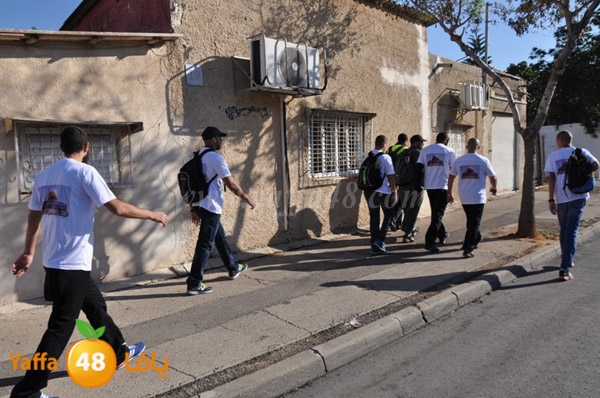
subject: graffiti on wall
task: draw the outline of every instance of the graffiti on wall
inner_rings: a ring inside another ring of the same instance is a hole
[[[261,118],[265,119],[268,117],[268,113],[267,108],[263,107],[261,108],[252,106],[243,108],[238,108],[234,106],[226,108],[225,112],[227,116],[231,121],[242,116],[247,116],[255,112],[260,114]]]

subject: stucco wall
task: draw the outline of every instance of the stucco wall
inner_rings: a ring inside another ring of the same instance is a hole
[[[200,127],[215,125],[232,135],[226,140],[223,152],[231,167],[234,176],[259,204],[255,210],[240,209],[237,199],[227,194],[228,207],[223,217],[224,226],[232,235],[233,246],[243,249],[254,246],[274,245],[310,237],[317,237],[367,224],[367,212],[352,179],[313,180],[307,177],[307,111],[312,108],[377,114],[372,122],[374,133],[366,136],[365,149],[372,149],[374,135],[385,134],[393,144],[400,132],[420,132],[423,127],[428,91],[426,72],[428,62],[425,27],[391,16],[352,0],[341,1],[305,2],[288,0],[279,2],[243,1],[230,2],[188,0],[176,2],[183,11],[180,23],[176,23],[176,32],[184,35],[182,42],[184,63],[199,65],[203,70],[204,85],[200,87],[183,86],[183,125]],[[232,56],[251,57],[248,38],[261,33],[276,39],[285,38],[290,42],[326,48],[328,64],[327,86],[322,95],[302,98],[282,97],[276,94],[234,91]],[[286,108],[287,167],[283,158],[281,106],[282,98]],[[245,110],[262,110],[234,117],[227,111],[233,108]],[[289,199],[284,197],[285,167],[289,168]],[[289,203],[289,226],[285,231],[285,204],[288,199]]]
[[[171,223],[164,229],[152,222],[115,217],[102,207],[97,212],[95,227],[94,278],[99,279],[112,279],[140,273],[186,260],[190,251],[188,237],[193,233],[187,212],[181,214],[180,195],[175,190],[175,175],[189,148],[185,145],[174,144],[166,111],[168,100],[164,90],[172,74],[168,66],[168,46],[151,49],[142,43],[133,45],[121,44],[116,47],[92,48],[85,44],[62,44],[57,41],[29,46],[0,44],[0,117],[4,121],[0,126],[0,216],[3,221],[1,229],[0,254],[6,263],[0,270],[0,302],[40,296],[43,282],[43,270],[41,266],[41,252],[37,253],[34,264],[29,272],[17,283],[10,271],[10,265],[23,250],[27,217],[28,196],[19,198],[17,184],[14,135],[6,133],[4,119],[11,118],[50,119],[77,122],[144,122],[144,130],[131,135],[131,144],[134,180],[132,188],[114,189],[115,194],[120,198],[146,208],[163,210],[169,215]]]

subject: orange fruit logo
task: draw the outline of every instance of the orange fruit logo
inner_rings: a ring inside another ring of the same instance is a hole
[[[78,331],[87,339],[74,343],[68,350],[66,360],[66,369],[71,379],[77,384],[83,387],[90,388],[95,388],[103,386],[111,380],[116,370],[116,356],[112,347],[107,342],[98,339],[104,334],[105,326],[95,329],[87,322],[76,319],[76,324]]]

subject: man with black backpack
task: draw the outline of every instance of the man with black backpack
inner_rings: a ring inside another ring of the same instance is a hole
[[[247,202],[252,210],[255,206],[254,200],[246,194],[233,178],[224,157],[217,152],[221,147],[222,141],[226,134],[214,127],[207,127],[202,133],[202,137],[205,147],[200,150],[202,171],[207,182],[211,181],[208,187],[207,196],[196,202],[190,204],[193,223],[200,225],[199,233],[191,268],[190,275],[187,280],[187,295],[205,294],[212,292],[212,288],[203,283],[204,268],[213,246],[215,244],[221,258],[228,270],[230,279],[235,279],[248,268],[247,264],[240,264],[236,261],[226,240],[224,229],[220,221],[224,203],[223,184],[234,194]]]
[[[378,135],[375,140],[375,149],[370,152],[364,160],[359,173],[358,187],[364,190],[364,195],[369,208],[371,245],[371,254],[379,254],[386,253],[385,241],[390,224],[394,214],[394,207],[397,201],[397,188],[395,184],[395,175],[391,157],[385,153],[387,146],[387,138],[383,135]],[[384,215],[383,221],[380,227],[380,207],[383,211]]]
[[[561,261],[559,275],[559,279],[564,281],[573,280],[571,270],[574,265],[573,261],[577,244],[578,229],[589,194],[586,190],[580,190],[578,186],[574,185],[574,181],[569,181],[570,176],[581,174],[587,174],[589,179],[592,173],[598,169],[598,161],[588,150],[581,148],[576,148],[571,145],[573,136],[570,131],[564,130],[557,133],[556,140],[557,150],[548,155],[544,170],[548,174],[549,196],[548,202],[550,212],[558,216],[560,231]],[[573,156],[577,159],[570,160]],[[583,170],[573,169],[575,167]]]

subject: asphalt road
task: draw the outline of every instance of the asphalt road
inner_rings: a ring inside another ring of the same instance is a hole
[[[428,397],[461,397],[595,397],[600,396],[600,296],[598,285],[600,274],[595,241],[579,247],[574,272],[575,280],[568,282],[558,282],[558,261],[518,279],[478,301],[361,359],[335,371],[284,397],[289,398],[314,397]]]

